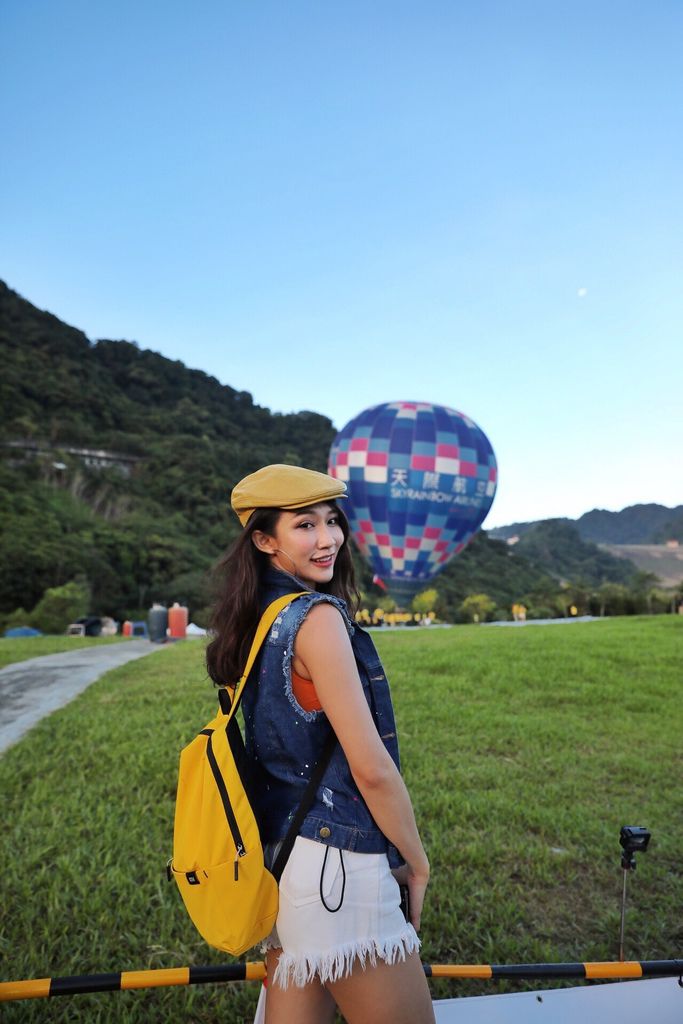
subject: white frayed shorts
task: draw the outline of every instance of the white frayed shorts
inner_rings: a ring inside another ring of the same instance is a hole
[[[390,964],[400,960],[419,949],[420,941],[412,925],[406,921],[400,908],[400,889],[391,872],[386,854],[373,854],[342,851],[298,836],[280,881],[279,892],[279,909],[276,926],[265,941],[263,949],[281,946],[283,950],[271,984],[302,986],[316,978],[323,982],[338,980],[350,973],[356,960],[361,967],[376,964],[378,958]]]

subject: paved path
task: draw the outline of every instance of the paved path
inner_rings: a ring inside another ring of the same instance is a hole
[[[520,627],[538,625],[554,625],[591,622],[608,621],[608,617],[599,617],[588,615],[583,616],[567,617],[547,619],[529,619],[522,621],[501,621],[481,623],[483,626],[506,627]]]
[[[107,671],[159,650],[160,647],[145,640],[132,639],[121,643],[88,647],[60,653],[42,656],[9,665],[0,671],[0,752],[17,741],[44,716],[66,704]]]

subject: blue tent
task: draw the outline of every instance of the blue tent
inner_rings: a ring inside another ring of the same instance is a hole
[[[44,634],[41,631],[28,626],[21,626],[9,629],[5,631],[4,636],[7,638],[27,637],[40,636]]]

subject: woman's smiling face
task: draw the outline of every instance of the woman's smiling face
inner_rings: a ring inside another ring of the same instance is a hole
[[[269,554],[273,566],[298,577],[316,589],[317,585],[331,582],[333,576],[336,557],[344,542],[344,537],[337,510],[334,506],[327,502],[292,511],[283,510],[277,522],[273,537],[263,533],[254,534],[254,541],[259,549]]]

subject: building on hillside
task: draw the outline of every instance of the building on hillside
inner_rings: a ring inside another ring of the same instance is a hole
[[[14,440],[2,442],[3,447],[8,448],[23,456],[21,460],[13,459],[15,464],[19,461],[24,461],[29,458],[40,458],[51,455],[55,460],[52,465],[58,469],[66,469],[66,464],[58,460],[58,456],[69,455],[77,458],[90,468],[97,469],[116,468],[125,476],[130,476],[136,464],[141,461],[141,457],[102,449],[94,449],[60,444],[52,445],[45,442],[29,440]]]

